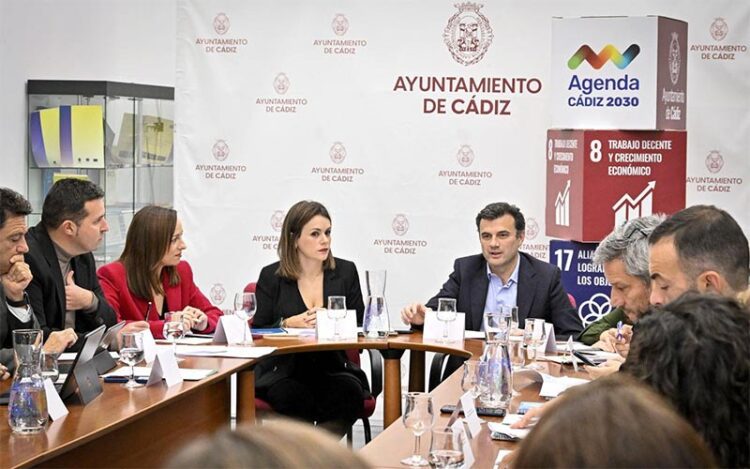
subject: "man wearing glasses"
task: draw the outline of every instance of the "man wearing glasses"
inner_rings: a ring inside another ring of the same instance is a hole
[[[579,340],[589,346],[600,340],[614,344],[613,340],[617,338],[618,332],[621,336],[629,337],[632,331],[631,327],[649,308],[650,285],[651,281],[649,270],[649,247],[648,238],[651,232],[666,218],[662,215],[653,215],[627,221],[615,229],[602,241],[594,252],[593,263],[603,268],[604,274],[611,287],[611,295],[610,304],[614,309],[602,318],[588,325],[581,334]]]

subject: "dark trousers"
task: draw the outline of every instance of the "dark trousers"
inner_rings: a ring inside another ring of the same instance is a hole
[[[280,379],[265,389],[257,389],[258,396],[268,402],[276,413],[320,425],[343,435],[362,413],[364,392],[361,382],[354,374],[344,371],[334,372],[326,369],[324,357],[325,353],[320,354],[296,354],[294,372],[291,376]]]

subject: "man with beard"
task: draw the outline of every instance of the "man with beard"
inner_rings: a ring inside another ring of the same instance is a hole
[[[649,247],[648,238],[650,234],[666,217],[653,215],[628,221],[618,227],[603,240],[594,252],[593,263],[603,268],[605,276],[612,287],[610,303],[614,309],[596,322],[589,324],[580,335],[579,340],[588,346],[601,340],[607,350],[614,350],[618,332],[628,341],[632,333],[632,326],[649,308],[650,285],[649,260]]]

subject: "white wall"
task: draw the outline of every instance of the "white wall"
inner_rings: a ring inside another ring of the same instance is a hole
[[[27,79],[94,80],[133,82],[157,85],[174,86],[176,9],[175,0],[0,0],[0,131],[0,185],[9,187],[26,194],[26,152],[27,144],[25,91]]]

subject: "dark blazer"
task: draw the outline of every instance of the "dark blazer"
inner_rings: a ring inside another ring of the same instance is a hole
[[[257,309],[252,326],[261,328],[278,326],[283,318],[287,318],[301,313],[307,310],[295,280],[283,278],[276,274],[280,263],[276,262],[262,269],[256,285]],[[356,310],[358,324],[362,324],[364,305],[357,269],[354,263],[335,257],[336,269],[324,271],[323,299],[331,295],[345,295],[347,308]],[[269,387],[279,380],[292,375],[294,371],[294,355],[286,355],[262,360],[256,368],[256,388],[262,389]],[[357,376],[365,390],[369,389],[366,376],[361,369],[347,359],[344,351],[320,352],[326,355],[326,372],[350,372]]]
[[[10,312],[2,285],[0,283],[0,363],[8,368],[12,372],[15,367],[15,361],[13,345],[12,331],[16,329],[26,329],[39,327],[32,312],[30,321],[24,323],[20,321]]]
[[[31,269],[33,279],[26,290],[33,310],[46,339],[52,331],[65,329],[65,294],[64,281],[52,240],[49,236],[45,227],[40,223],[30,229],[26,235],[29,251],[25,258]],[[116,323],[116,315],[106,300],[97,278],[95,261],[92,253],[87,253],[71,258],[71,268],[74,272],[74,281],[78,286],[94,292],[98,299],[98,307],[96,311],[90,312],[76,311],[75,331],[79,339],[69,350],[79,350],[84,335],[102,324],[110,327]]]
[[[552,264],[538,260],[527,253],[519,252],[520,262],[517,290],[517,305],[519,309],[519,327],[523,327],[526,318],[542,318],[554,325],[556,338],[565,339],[570,335],[577,336],[583,328],[581,322],[562,285],[560,269]],[[436,310],[439,298],[456,298],[458,311],[466,313],[466,330],[480,330],[482,323],[489,283],[487,275],[486,261],[482,254],[455,259],[454,270],[442,287],[439,293],[427,302],[426,306]]]

